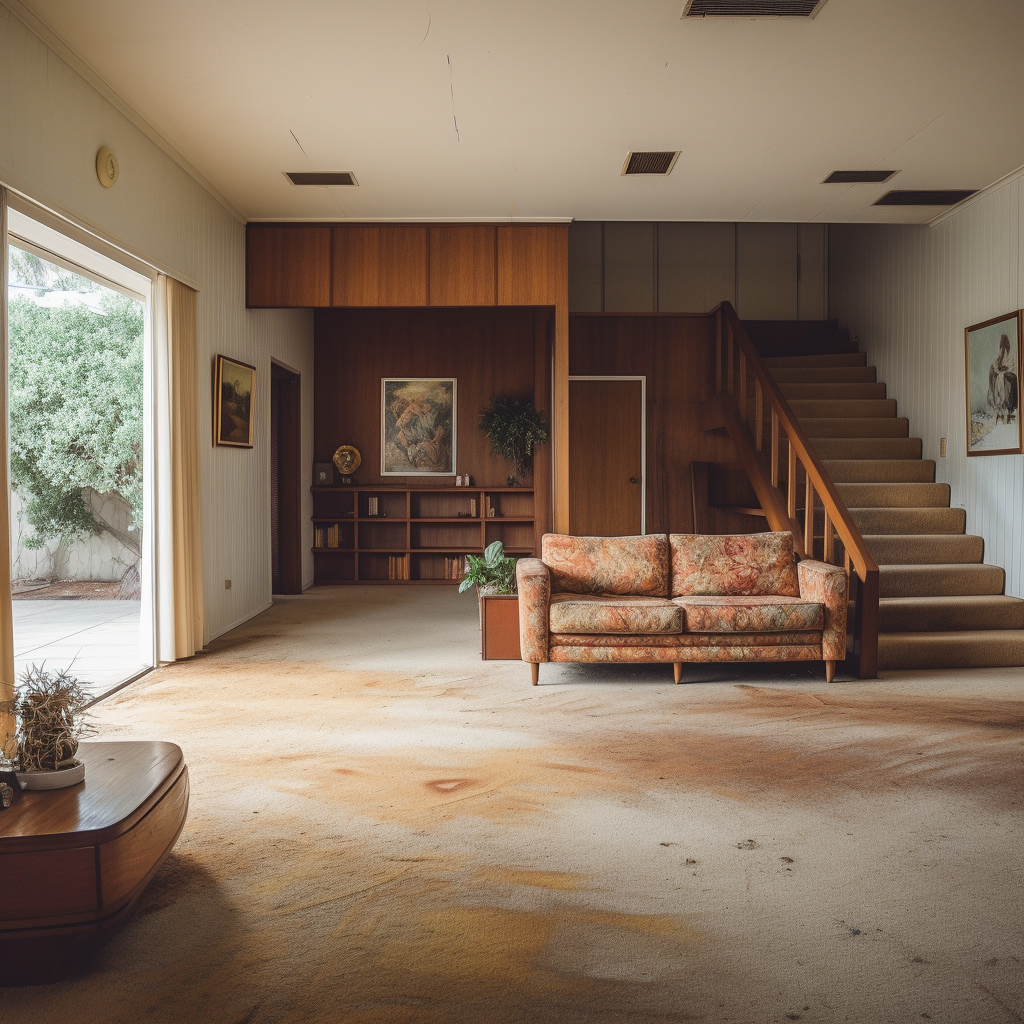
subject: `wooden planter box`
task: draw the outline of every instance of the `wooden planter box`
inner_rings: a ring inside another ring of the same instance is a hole
[[[521,660],[519,632],[519,608],[517,595],[480,595],[482,650],[482,660]]]

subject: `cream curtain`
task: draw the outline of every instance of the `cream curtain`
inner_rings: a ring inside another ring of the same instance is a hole
[[[13,756],[15,727],[13,713],[15,672],[14,664],[13,617],[11,594],[10,556],[8,413],[8,272],[7,237],[8,210],[6,189],[0,186],[0,298],[0,535],[3,539],[4,554],[0,559],[0,743],[6,756]]]
[[[197,292],[175,280],[160,274],[156,282],[153,307],[156,338],[155,380],[157,429],[156,458],[157,549],[156,570],[158,633],[158,659],[165,662],[191,656],[204,645],[204,618],[199,481],[197,315]]]

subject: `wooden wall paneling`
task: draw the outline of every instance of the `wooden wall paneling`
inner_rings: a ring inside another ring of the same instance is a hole
[[[604,293],[604,310],[610,312],[653,312],[657,310],[656,277],[655,224],[650,222],[607,222],[604,226],[604,256],[605,270]]]
[[[429,227],[429,304],[433,306],[492,305],[496,303],[496,228],[491,225],[436,225]]]
[[[667,222],[658,224],[658,311],[663,312],[681,312],[700,313],[709,311],[724,299],[735,304],[735,250],[736,232],[734,223]]]
[[[331,306],[421,306],[427,304],[428,282],[428,230],[426,226],[406,225],[344,225],[331,228]]]
[[[534,498],[535,533],[534,550],[539,553],[541,549],[541,537],[553,529],[552,510],[552,476],[554,437],[551,428],[553,417],[552,371],[552,352],[555,323],[553,312],[550,308],[536,308],[534,312],[534,391],[536,408],[543,413],[549,428],[549,439],[547,443],[535,448],[532,481],[535,493]]]
[[[329,461],[339,444],[354,444],[362,453],[362,464],[354,475],[359,486],[450,486],[456,473],[472,473],[476,487],[503,487],[511,467],[490,455],[486,439],[478,425],[480,412],[496,394],[531,396],[542,407],[535,393],[535,310],[491,307],[472,308],[319,310],[314,316],[314,460]],[[380,477],[380,382],[382,377],[450,377],[457,377],[457,465],[449,477]]]
[[[794,224],[748,223],[737,224],[737,311],[742,319],[793,320],[798,319],[797,282],[798,226]]]
[[[569,365],[568,268],[568,225],[500,225],[497,230],[498,274],[498,303],[502,305],[551,305],[555,307],[554,330],[552,345],[553,375],[552,379],[553,409],[551,420],[552,430],[553,517],[552,528],[559,532],[568,532],[568,387]]]
[[[246,303],[248,308],[328,306],[331,300],[331,229],[326,226],[249,224],[246,229]]]
[[[568,241],[569,307],[570,312],[600,312],[604,310],[603,295],[604,267],[603,236],[604,223],[597,221],[573,221],[569,227]]]

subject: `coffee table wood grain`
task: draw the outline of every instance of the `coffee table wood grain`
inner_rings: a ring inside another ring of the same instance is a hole
[[[188,772],[179,746],[157,741],[83,742],[78,755],[86,762],[86,781],[58,791],[26,791],[18,802],[0,815],[0,984],[28,984],[55,980],[67,972],[80,957],[102,941],[103,933],[121,922],[176,843],[187,814],[189,794]]]

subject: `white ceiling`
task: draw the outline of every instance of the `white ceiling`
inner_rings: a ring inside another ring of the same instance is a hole
[[[34,14],[250,219],[426,219],[574,217],[579,219],[917,222],[933,219],[941,209],[872,208],[871,202],[889,188],[982,188],[1024,165],[1024,3],[1020,0],[829,0],[814,20],[679,19],[683,0],[288,0],[22,0]],[[619,176],[630,149],[681,149],[682,155],[668,178]],[[353,170],[360,187],[298,188],[282,177],[285,170]],[[886,185],[822,185],[821,180],[834,169],[896,168],[901,172]]]

